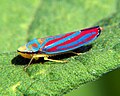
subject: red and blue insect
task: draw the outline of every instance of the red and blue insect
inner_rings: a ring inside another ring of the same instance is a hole
[[[71,54],[72,50],[73,50],[85,45],[91,42],[97,38],[100,34],[102,29],[102,27],[96,26],[94,27],[93,27],[81,30],[68,33],[60,35],[45,37],[47,38],[42,38],[34,39],[26,44],[27,45],[22,46],[17,50],[18,52],[22,57],[31,59],[32,62],[32,59],[36,59],[42,57],[44,57],[44,60],[47,60],[59,62],[65,62],[63,61],[50,59],[47,57],[63,54],[70,52]]]

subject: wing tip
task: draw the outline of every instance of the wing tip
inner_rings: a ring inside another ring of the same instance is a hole
[[[104,30],[103,27],[99,27],[101,31]]]

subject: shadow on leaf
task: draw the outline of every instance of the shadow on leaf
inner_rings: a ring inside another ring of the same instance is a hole
[[[30,60],[30,59],[23,58],[23,57],[19,55],[15,57],[11,60],[12,64],[17,65],[25,65],[29,64]],[[51,59],[59,60],[71,57],[71,56],[75,56],[77,54],[71,53],[64,53],[66,54],[55,55],[57,56],[48,57]],[[85,45],[87,46],[83,46],[74,50],[72,50],[73,52],[78,53],[83,53],[89,51],[92,47],[92,45]],[[45,59],[43,58],[39,58],[38,60],[34,60],[30,63],[33,64],[42,63],[42,64],[48,61],[43,60]]]

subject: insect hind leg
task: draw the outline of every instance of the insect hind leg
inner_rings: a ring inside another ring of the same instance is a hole
[[[70,51],[70,53],[72,53],[76,55],[80,55],[82,53],[78,53],[76,52]]]
[[[55,62],[59,62],[64,63],[68,61],[61,60],[57,60],[49,59],[48,57],[44,57],[44,60],[47,60]]]
[[[29,65],[30,67],[30,65],[33,60],[33,59],[38,60],[39,57],[44,57],[44,61],[45,60],[56,62],[59,62],[64,63],[68,61],[60,60],[55,60],[47,58],[50,56],[40,55],[33,55],[28,65],[26,66],[25,66],[24,70],[25,68],[25,72],[28,67]]]

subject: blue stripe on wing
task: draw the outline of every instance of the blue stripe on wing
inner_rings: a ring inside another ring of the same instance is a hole
[[[67,36],[67,37],[60,40],[54,43],[47,46],[44,47],[48,49],[49,49],[55,46],[57,46],[57,45],[62,43],[70,39],[75,37],[76,36],[80,34],[80,31],[78,31],[73,34],[69,36]]]
[[[85,45],[91,42],[97,38],[97,36],[96,36],[87,42],[85,42],[84,41],[86,39],[93,35],[94,34],[96,33],[94,32],[87,34],[86,35],[82,37],[78,40],[69,44],[63,45],[65,46],[60,46],[56,49],[58,49],[58,51],[50,52],[45,51],[46,54],[56,54],[61,52],[65,52],[68,51],[73,50],[80,47]],[[79,45],[80,46],[76,46],[72,48],[69,48],[65,50],[61,50],[62,48],[66,48],[72,46],[74,46],[74,44],[78,44],[80,42],[82,42],[82,40],[84,43],[83,44],[79,44]],[[79,41],[79,40],[80,40],[81,41]]]
[[[60,38],[63,36],[64,36],[64,34],[60,34],[62,35],[51,36],[44,38],[46,40],[42,43],[41,48],[45,46],[45,44],[51,40],[55,39]]]
[[[77,47],[78,46],[73,46],[81,42],[83,42],[83,44],[80,44],[78,47],[79,47],[86,43],[86,44],[88,43],[83,41],[91,36],[93,35],[90,33],[88,34],[87,34],[77,40],[73,42],[62,46],[58,46],[57,50],[58,48],[58,50],[64,48],[69,48],[71,46]]]

